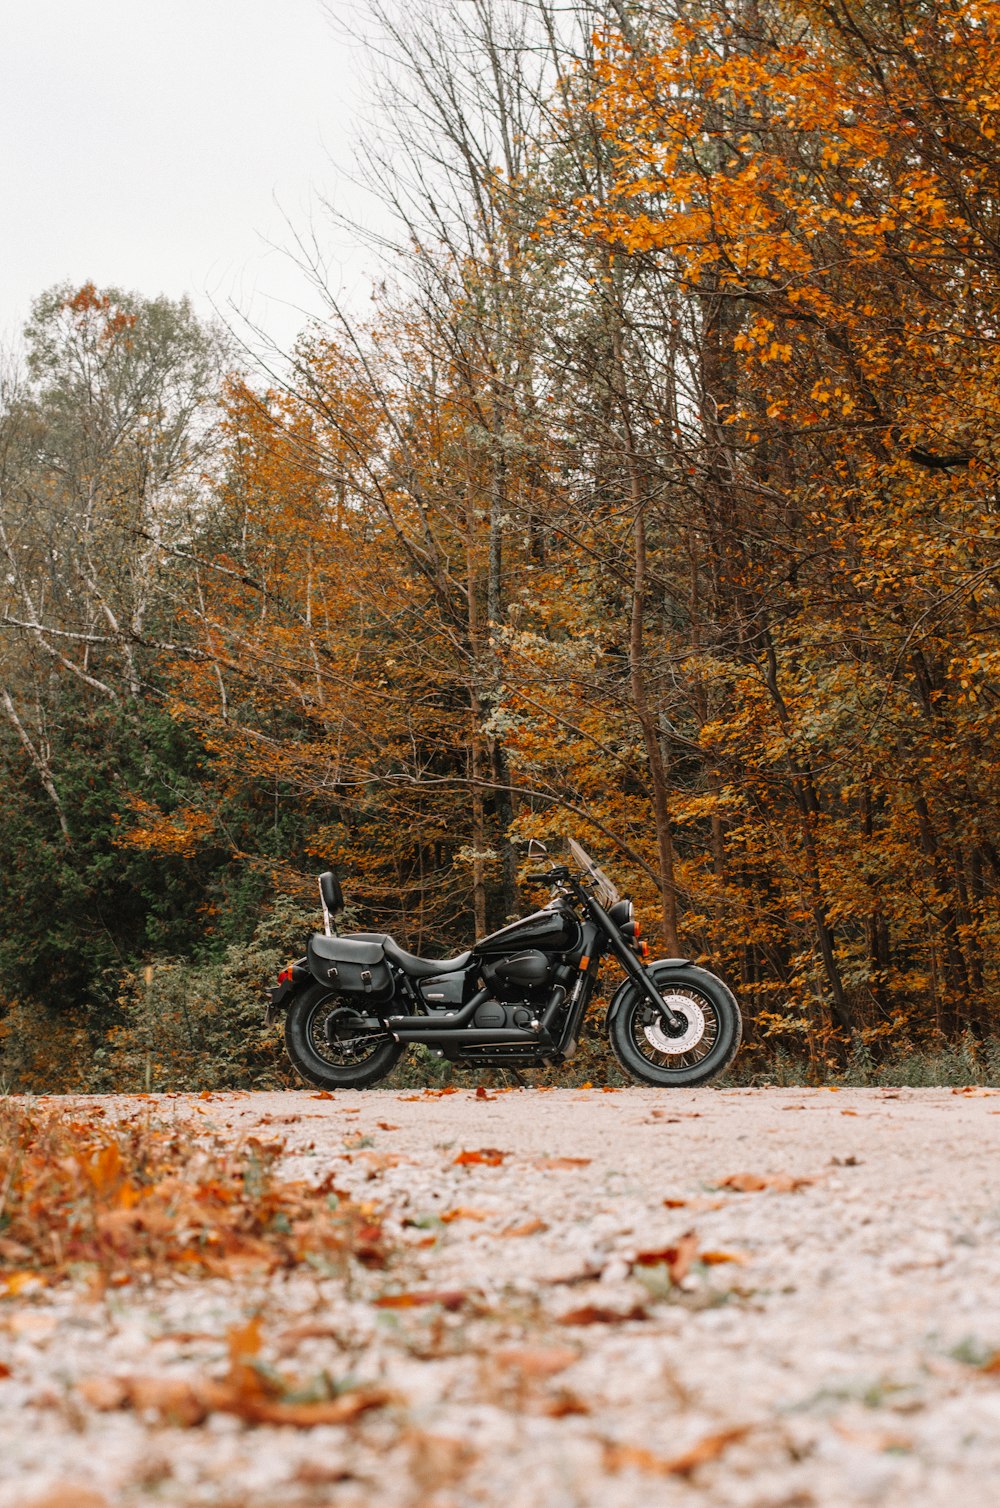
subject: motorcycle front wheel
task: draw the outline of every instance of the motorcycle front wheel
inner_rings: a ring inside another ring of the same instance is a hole
[[[285,1043],[289,1058],[297,1071],[308,1083],[327,1089],[364,1089],[382,1080],[393,1068],[404,1050],[403,1045],[388,1036],[352,1035],[350,1029],[351,1012],[342,999],[317,982],[295,996],[288,1006],[285,1019]]]
[[[655,965],[651,969],[660,993],[683,1022],[675,1032],[668,1031],[658,1013],[635,986],[631,984],[618,1009],[613,1012],[608,1025],[610,1043],[620,1065],[634,1080],[658,1087],[692,1087],[713,1078],[729,1065],[738,1050],[742,1037],[742,1021],[737,1001],[721,979],[695,966],[672,968],[659,975]]]

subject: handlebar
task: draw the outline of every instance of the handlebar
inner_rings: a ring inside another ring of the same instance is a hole
[[[556,866],[551,871],[533,873],[525,876],[526,882],[552,885],[560,883],[568,877],[569,870],[564,866]]]

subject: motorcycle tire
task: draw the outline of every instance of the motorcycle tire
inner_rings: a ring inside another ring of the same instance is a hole
[[[721,979],[695,966],[658,970],[655,964],[649,967],[663,996],[686,1021],[686,1028],[672,1037],[666,1032],[660,1017],[635,985],[630,985],[618,1008],[612,1011],[608,1024],[609,1040],[617,1060],[626,1073],[638,1082],[657,1087],[691,1087],[705,1082],[721,1073],[735,1057],[742,1039],[742,1019],[736,999]]]
[[[310,1084],[327,1089],[365,1089],[381,1081],[393,1069],[405,1046],[389,1037],[348,1039],[332,1043],[326,1031],[326,1022],[333,1012],[342,1009],[344,1001],[317,982],[295,996],[288,1006],[285,1019],[285,1044],[288,1055],[298,1074]]]

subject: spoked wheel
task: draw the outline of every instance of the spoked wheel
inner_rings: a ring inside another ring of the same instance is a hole
[[[639,1081],[656,1086],[693,1086],[712,1078],[730,1063],[738,1050],[742,1036],[742,1024],[738,1005],[725,984],[709,972],[693,967],[657,971],[655,964],[651,970],[663,997],[681,1021],[675,1030],[667,1027],[662,1018],[635,986],[630,986],[618,1009],[609,1018],[609,1037],[617,1059],[628,1074]]]
[[[287,1009],[285,1024],[285,1042],[289,1057],[299,1074],[310,1083],[325,1088],[366,1088],[386,1077],[401,1055],[404,1047],[387,1034],[374,1036],[352,1029],[352,1022],[358,1019],[355,1012],[345,1005],[343,999],[331,993],[323,986],[317,983],[295,997]]]

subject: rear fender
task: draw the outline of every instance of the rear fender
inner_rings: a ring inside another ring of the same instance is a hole
[[[307,959],[303,958],[290,965],[281,972],[287,976],[265,991],[268,1002],[265,1010],[264,1025],[269,1025],[277,1019],[279,1013],[287,1008],[293,996],[306,984],[313,982]]]
[[[669,984],[672,974],[691,967],[690,959],[682,958],[670,958],[651,961],[644,965],[646,972],[652,976],[658,987]],[[637,990],[638,987],[632,979],[626,979],[618,988],[609,1005],[606,1018],[606,1029],[610,1030],[611,1024],[623,1007],[630,990]]]

